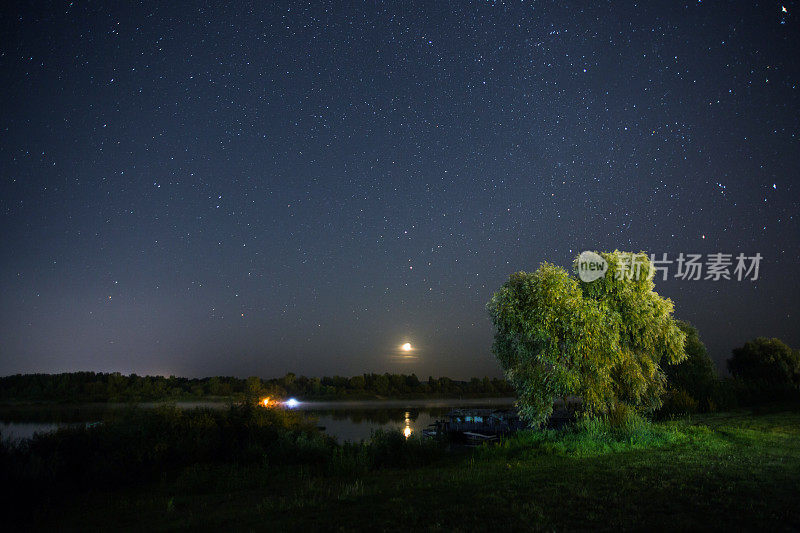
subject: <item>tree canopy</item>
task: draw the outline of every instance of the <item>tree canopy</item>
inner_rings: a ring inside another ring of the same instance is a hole
[[[736,378],[744,380],[761,382],[767,384],[800,384],[800,354],[797,350],[793,350],[779,339],[760,337],[750,341],[746,342],[744,346],[734,349],[732,358],[727,363],[729,371]]]
[[[580,396],[585,413],[592,415],[605,415],[622,405],[644,413],[660,407],[665,381],[660,363],[683,361],[685,336],[672,316],[673,303],[654,292],[653,268],[645,253],[633,254],[616,251],[598,254],[609,264],[605,276],[590,282],[582,281],[556,265],[544,263],[533,273],[520,272],[513,274],[492,297],[487,307],[495,328],[493,350],[509,380],[517,390],[519,413],[532,424],[542,424],[552,412],[554,401],[562,396]],[[638,265],[636,272],[627,268],[632,264]]]
[[[700,339],[697,329],[687,322],[680,321],[676,322],[686,336],[685,347],[686,358],[678,364],[668,364],[663,366],[663,370],[672,389],[685,391],[694,399],[702,402],[707,400],[710,394],[716,378],[714,366],[705,346]]]
[[[325,399],[383,397],[399,397],[425,395],[448,396],[477,395],[510,395],[514,390],[505,380],[485,377],[468,381],[454,380],[446,377],[430,378],[422,382],[416,375],[367,373],[355,376],[309,377],[289,373],[280,378],[264,379],[253,376],[246,379],[222,376],[200,378],[124,375],[117,373],[76,372],[59,374],[31,374],[0,377],[0,400],[49,400],[83,402],[111,402],[177,400],[224,398],[256,399],[262,396],[296,396],[303,399]]]

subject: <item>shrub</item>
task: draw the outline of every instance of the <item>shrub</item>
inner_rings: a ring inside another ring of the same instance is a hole
[[[342,474],[355,474],[373,469],[391,467],[414,467],[429,463],[442,456],[444,449],[441,442],[413,437],[407,440],[399,431],[378,431],[365,443],[337,445],[334,439],[317,430],[314,422],[295,412],[239,405],[225,411],[203,410],[181,410],[171,405],[153,409],[132,409],[91,427],[81,426],[65,428],[52,433],[38,434],[31,439],[14,443],[7,441],[0,444],[0,483],[19,488],[19,492],[57,493],[66,489],[105,488],[173,476],[188,486],[201,486],[217,471],[224,474],[215,485],[222,486],[237,475],[224,472],[246,472],[250,483],[259,485],[258,472],[294,471]]]
[[[713,388],[709,403],[714,405],[719,410],[728,410],[745,407],[751,407],[763,404],[776,402],[783,403],[795,403],[800,402],[800,389],[794,385],[786,383],[780,384],[773,384],[762,381],[753,381],[738,379],[726,379],[717,381]]]
[[[672,417],[681,416],[698,412],[698,401],[694,398],[684,389],[670,390],[666,395],[663,407],[659,410],[658,417]]]
[[[333,444],[331,439],[315,430],[313,425],[297,414],[242,405],[232,406],[228,411],[197,410],[181,410],[173,406],[165,406],[150,410],[134,409],[118,414],[98,425],[63,428],[53,433],[37,434],[33,438],[16,444],[4,443],[1,458],[7,476],[20,482],[37,483],[55,487],[61,485],[84,486],[94,485],[107,486],[122,480],[130,481],[144,480],[197,463],[230,462],[253,463],[267,461],[273,463],[319,462]]]

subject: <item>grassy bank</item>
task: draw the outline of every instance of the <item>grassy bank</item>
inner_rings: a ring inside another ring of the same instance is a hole
[[[85,529],[108,527],[127,529],[224,529],[289,530],[342,529],[438,530],[534,529],[701,528],[721,529],[800,528],[800,411],[781,409],[731,412],[651,424],[632,419],[614,427],[592,422],[566,431],[524,432],[493,447],[445,452],[438,446],[417,441],[405,442],[397,435],[383,434],[365,445],[337,446],[288,421],[279,440],[294,459],[275,459],[274,434],[266,448],[250,455],[201,455],[191,446],[190,457],[132,484],[119,479],[101,489],[102,477],[91,481],[82,491],[59,491],[54,497],[45,493],[14,517],[36,528]]]

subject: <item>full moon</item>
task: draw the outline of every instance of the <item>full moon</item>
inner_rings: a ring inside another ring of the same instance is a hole
[[[402,345],[402,349],[405,351],[409,351],[413,348],[412,347],[410,343],[406,343]]]

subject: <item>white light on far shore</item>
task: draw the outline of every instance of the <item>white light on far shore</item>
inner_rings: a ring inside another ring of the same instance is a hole
[[[409,343],[406,343],[402,345],[402,350],[407,351],[411,351],[412,347],[413,346]]]
[[[294,398],[290,398],[284,402],[284,405],[288,408],[294,408],[300,405],[300,402]]]

